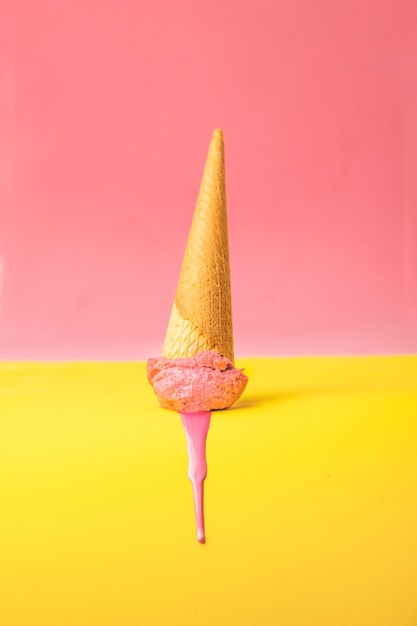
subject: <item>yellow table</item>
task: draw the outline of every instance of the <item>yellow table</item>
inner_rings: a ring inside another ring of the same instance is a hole
[[[0,620],[1,626],[236,626],[415,626],[417,622],[417,357],[249,359],[236,363],[245,367],[251,381],[241,401],[230,410],[213,414],[207,445],[209,471],[205,491],[207,545],[196,542],[191,486],[187,478],[186,440],[178,414],[160,409],[145,376],[144,363],[4,364],[0,366]]]

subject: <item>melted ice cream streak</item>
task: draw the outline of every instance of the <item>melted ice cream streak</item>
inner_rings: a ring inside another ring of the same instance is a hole
[[[195,512],[197,535],[197,540],[201,543],[205,543],[204,508],[204,483],[207,473],[206,450],[206,440],[210,424],[211,412],[199,412],[197,413],[180,413],[187,440],[188,457],[189,461],[188,470],[188,476],[192,484]]]

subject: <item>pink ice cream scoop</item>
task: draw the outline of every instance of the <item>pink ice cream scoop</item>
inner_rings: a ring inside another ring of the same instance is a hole
[[[199,412],[226,409],[239,399],[249,380],[242,370],[235,368],[232,362],[215,351],[202,351],[191,358],[166,359],[162,357],[149,359],[147,363],[147,372],[148,380],[152,385],[162,407],[181,412]]]

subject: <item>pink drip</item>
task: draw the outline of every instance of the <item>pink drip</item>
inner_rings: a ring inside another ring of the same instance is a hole
[[[197,540],[201,543],[205,543],[204,512],[203,493],[204,495],[204,483],[207,473],[206,450],[206,440],[210,423],[211,412],[181,413],[180,413],[186,436],[189,462],[188,469],[188,476],[192,483],[194,500],[197,532]]]

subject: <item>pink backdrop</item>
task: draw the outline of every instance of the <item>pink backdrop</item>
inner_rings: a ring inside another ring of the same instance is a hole
[[[211,132],[217,126],[225,131],[236,351],[238,355],[404,352],[417,351],[417,8],[416,0],[212,0],[106,0],[0,0],[0,359],[144,358],[160,353]]]

